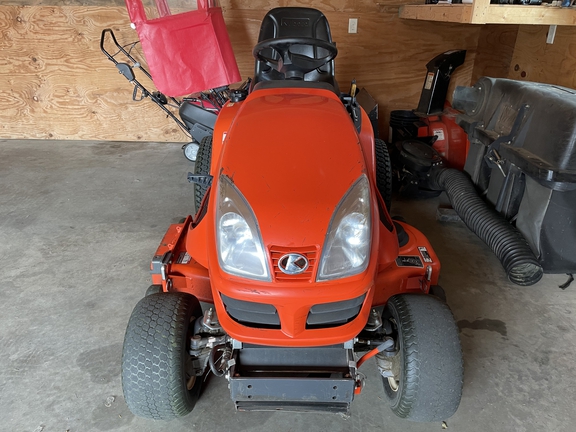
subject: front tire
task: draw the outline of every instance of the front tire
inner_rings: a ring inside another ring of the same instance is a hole
[[[445,303],[433,296],[413,294],[394,295],[389,300],[384,313],[385,318],[389,319],[396,333],[398,352],[392,359],[394,378],[383,378],[384,390],[393,412],[400,417],[410,420],[424,422],[442,421],[453,415],[459,406],[462,392],[463,376],[463,365],[461,348],[457,326],[450,310]]]
[[[199,396],[202,380],[194,375],[188,350],[188,341],[193,328],[194,320],[202,315],[200,304],[194,296],[182,293],[158,293],[144,297],[134,308],[127,327],[123,348],[122,367],[122,382],[124,397],[131,412],[138,416],[159,420],[169,420],[186,415],[192,410]]]

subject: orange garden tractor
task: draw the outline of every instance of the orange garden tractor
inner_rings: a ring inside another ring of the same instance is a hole
[[[450,310],[439,294],[439,260],[426,237],[414,227],[390,217],[391,169],[386,143],[375,139],[368,115],[357,103],[354,92],[342,95],[334,78],[334,58],[338,55],[324,14],[309,8],[276,8],[266,15],[253,53],[256,59],[255,74],[250,86],[229,92],[229,99],[218,112],[210,134],[200,140],[194,171],[188,178],[194,183],[196,213],[169,227],[151,263],[153,285],[132,312],[126,331],[122,364],[123,391],[130,410],[141,417],[168,420],[191,412],[209,373],[226,379],[237,410],[276,410],[349,412],[353,397],[362,391],[365,381],[361,366],[372,357],[381,375],[385,398],[397,416],[416,421],[441,421],[454,414],[461,399],[463,367],[458,330]],[[194,115],[186,104],[179,109],[184,124],[194,124]]]

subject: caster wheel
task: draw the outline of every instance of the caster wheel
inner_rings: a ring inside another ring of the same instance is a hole
[[[195,142],[190,142],[192,143],[185,144],[182,148],[185,157],[189,160],[195,163],[199,148],[199,144]]]

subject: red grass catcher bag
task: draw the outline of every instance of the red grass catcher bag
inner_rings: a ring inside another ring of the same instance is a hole
[[[181,96],[227,85],[242,80],[240,75],[220,7],[209,7],[213,0],[198,0],[198,10],[171,15],[166,0],[155,0],[160,17],[155,19],[147,19],[142,0],[125,0],[131,21],[135,25],[154,83],[158,90],[169,96]]]

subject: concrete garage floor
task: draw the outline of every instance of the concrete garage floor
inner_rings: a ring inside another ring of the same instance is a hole
[[[192,187],[185,178],[192,165],[183,158],[179,144],[87,142],[0,141],[0,354],[0,429],[6,431],[228,431],[442,431],[441,423],[417,424],[395,418],[383,399],[383,389],[372,361],[362,367],[368,378],[367,388],[354,402],[350,419],[330,414],[260,413],[235,413],[224,379],[211,379],[193,414],[168,424],[136,418],[127,409],[121,392],[120,361],[124,332],[131,311],[149,284],[149,262],[167,227],[192,210]],[[564,292],[557,287],[567,279],[562,275],[547,275],[537,286],[522,288],[508,282],[495,255],[461,223],[441,224],[434,219],[437,200],[393,203],[393,214],[401,215],[428,235],[443,263],[441,282],[460,328],[465,364],[464,395],[458,412],[447,422],[449,431],[573,431],[576,427],[576,353],[576,282]]]

